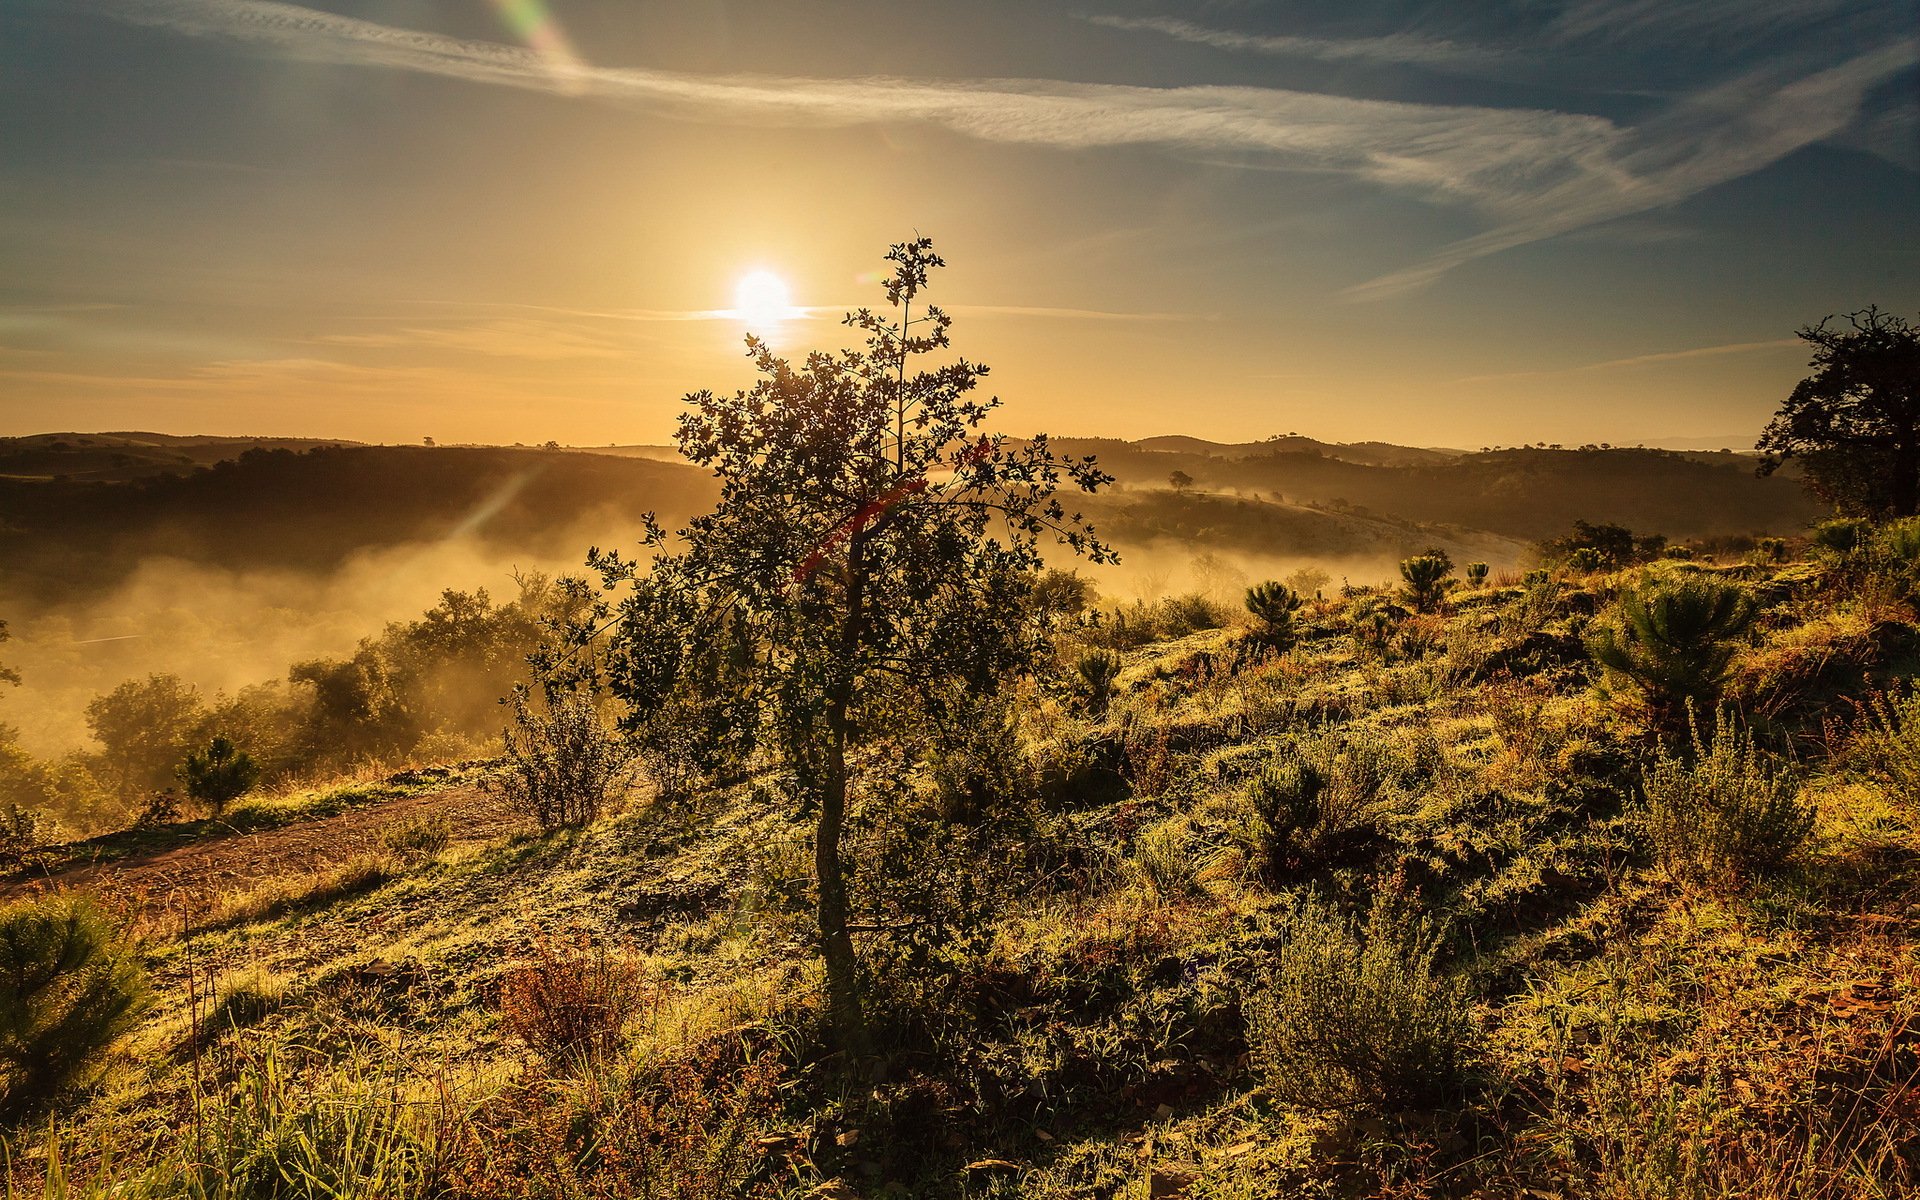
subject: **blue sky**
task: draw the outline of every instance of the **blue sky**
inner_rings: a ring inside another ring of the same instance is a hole
[[[1865,304],[1920,310],[1920,47],[1912,3],[1593,2],[1481,4],[878,3],[388,0],[306,6],[250,0],[7,0],[0,13],[0,434],[66,428],[592,443],[664,440],[684,391],[743,380],[734,284],[756,268],[786,281],[795,307],[775,341],[796,351],[842,340],[831,314],[874,299],[869,276],[887,242],[925,231],[953,263],[935,296],[955,309],[960,349],[991,364],[1012,425],[1066,433],[1250,438],[1278,432],[1450,444],[1751,438],[1805,366],[1793,328]]]

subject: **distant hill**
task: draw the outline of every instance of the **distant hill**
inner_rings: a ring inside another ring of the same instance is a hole
[[[111,585],[149,558],[172,558],[237,570],[257,568],[329,571],[363,548],[470,538],[501,553],[575,562],[588,544],[624,544],[648,510],[674,522],[711,503],[715,482],[665,446],[586,448],[373,446],[316,439],[187,437],[142,433],[66,434],[0,439],[0,598],[14,607],[57,602]],[[1060,451],[1095,454],[1121,485],[1080,504],[1121,549],[1193,556],[1213,549],[1272,564],[1304,559],[1377,571],[1428,545],[1444,545],[1459,559],[1518,565],[1531,543],[1564,532],[1575,519],[1616,522],[1678,538],[1793,532],[1819,517],[1819,510],[1790,478],[1756,479],[1747,455],[1636,449],[1459,451],[1291,438],[1241,445],[1169,436],[1143,440],[1059,439]],[[1195,481],[1184,493],[1168,486],[1175,470]]]
[[[1185,473],[1197,489],[1398,519],[1442,523],[1532,541],[1562,533],[1577,519],[1618,522],[1638,530],[1683,538],[1794,532],[1820,517],[1822,510],[1790,477],[1756,478],[1752,455],[1629,448],[1569,450],[1522,449],[1475,452],[1405,450],[1403,461],[1393,462],[1375,446],[1356,448],[1319,444],[1312,451],[1234,447],[1154,449],[1151,444],[1191,447],[1191,439],[1150,439],[1144,443],[1101,439],[1056,439],[1055,446],[1068,453],[1092,453],[1125,487],[1166,489],[1173,471]]]
[[[147,558],[171,557],[238,570],[263,568],[328,571],[362,548],[470,537],[505,551],[577,559],[593,540],[631,537],[647,510],[674,520],[710,503],[717,490],[708,476],[690,465],[598,454],[534,449],[325,445],[305,451],[256,448],[185,474],[152,474],[121,482],[0,479],[0,587],[11,595],[53,600],[112,584]]]

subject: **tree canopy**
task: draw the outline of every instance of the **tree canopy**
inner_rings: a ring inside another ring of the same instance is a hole
[[[1920,511],[1920,328],[1899,316],[1872,307],[1846,315],[1844,327],[1831,317],[1797,332],[1813,349],[1812,374],[1800,382],[1764,431],[1756,447],[1766,454],[1759,473],[1768,475],[1792,457],[1802,461],[1809,489],[1848,516],[1905,517]]]

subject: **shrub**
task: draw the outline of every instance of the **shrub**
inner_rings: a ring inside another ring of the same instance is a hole
[[[1860,519],[1843,518],[1825,522],[1815,527],[1810,534],[1810,541],[1815,548],[1835,558],[1848,558],[1861,548],[1868,538],[1872,526]]]
[[[1254,636],[1264,644],[1283,650],[1291,646],[1297,637],[1296,615],[1302,603],[1301,597],[1285,585],[1276,581],[1266,581],[1247,590],[1244,604],[1257,623]]]
[[[181,778],[186,785],[189,796],[209,806],[217,818],[223,812],[227,804],[249,792],[259,780],[260,770],[251,757],[237,748],[228,737],[216,735],[204,751],[193,751],[187,755],[180,771]]]
[[[1435,971],[1440,942],[1428,922],[1415,920],[1402,901],[1382,894],[1363,923],[1352,921],[1316,895],[1299,902],[1286,916],[1273,966],[1243,999],[1253,1060],[1269,1090],[1284,1102],[1321,1111],[1369,1107],[1390,1111],[1438,1104],[1460,1088],[1473,1046],[1469,1004],[1462,988]]]
[[[51,822],[32,809],[10,801],[0,804],[0,869],[9,870],[16,869],[25,864],[35,850],[45,843]]]
[[[386,849],[404,861],[419,862],[436,856],[446,849],[451,840],[452,828],[450,820],[445,815],[417,816],[391,825],[382,833],[382,842]]]
[[[624,956],[616,956],[603,946],[563,950],[544,940],[533,944],[531,963],[509,972],[501,982],[500,1007],[508,1030],[557,1068],[569,1070],[606,1058],[618,1049],[625,1025],[639,1011],[647,995],[638,966]]]
[[[1249,818],[1239,834],[1262,876],[1270,880],[1279,879],[1308,848],[1309,840],[1322,823],[1322,798],[1329,780],[1318,767],[1297,754],[1287,756],[1254,779],[1248,787]]]
[[[1717,700],[1736,649],[1733,641],[1751,629],[1757,610],[1753,597],[1742,588],[1705,577],[1650,582],[1621,592],[1614,624],[1600,627],[1588,640],[1589,653],[1603,668],[1628,679],[1641,690],[1662,720],[1672,720],[1689,703],[1708,708]]]
[[[1881,779],[1895,795],[1910,804],[1920,802],[1920,690],[1897,698],[1881,695],[1873,697],[1868,704],[1865,722],[1855,736],[1850,750],[1853,757],[1864,765],[1869,773]]]
[[[1082,656],[1076,666],[1079,688],[1090,712],[1095,716],[1104,716],[1113,696],[1122,664],[1119,656],[1104,650],[1093,650]]]
[[[1161,899],[1172,900],[1200,892],[1195,841],[1192,828],[1184,819],[1176,818],[1160,823],[1144,831],[1137,840],[1132,863],[1137,876]]]
[[[1661,751],[1644,777],[1645,829],[1661,866],[1674,881],[1724,893],[1740,891],[1756,876],[1779,868],[1800,848],[1812,830],[1816,813],[1797,802],[1798,782],[1789,771],[1772,769],[1764,762],[1750,735],[1720,716],[1710,740],[1704,742],[1696,725],[1691,731],[1691,755],[1682,756]]]
[[[1430,552],[1403,561],[1400,565],[1400,572],[1405,585],[1405,595],[1416,611],[1426,613],[1438,611],[1444,600],[1452,563],[1442,555]]]
[[[555,698],[539,711],[522,696],[514,701],[514,725],[502,732],[506,772],[485,785],[501,794],[513,810],[535,821],[545,831],[586,824],[598,818],[631,778],[635,755],[629,745],[604,723],[591,697],[576,693]]]
[[[133,1023],[146,998],[145,975],[133,952],[96,907],[82,898],[64,897],[14,903],[0,911],[0,1073],[0,1108],[10,1111],[48,1097],[74,1081]]]
[[[1486,583],[1490,572],[1489,565],[1484,562],[1471,562],[1465,566],[1465,577],[1470,586],[1477,588],[1483,587]]]

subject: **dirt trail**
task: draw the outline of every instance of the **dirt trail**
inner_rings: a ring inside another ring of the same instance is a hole
[[[106,862],[77,864],[45,876],[0,884],[0,902],[27,891],[78,888],[94,891],[117,903],[131,903],[155,917],[163,909],[192,913],[205,912],[227,893],[245,890],[273,878],[317,871],[382,847],[382,835],[389,826],[415,817],[444,816],[451,822],[453,843],[493,839],[521,826],[521,820],[506,809],[500,798],[471,785],[407,796],[329,817],[300,821],[274,829],[197,840],[178,847]]]

